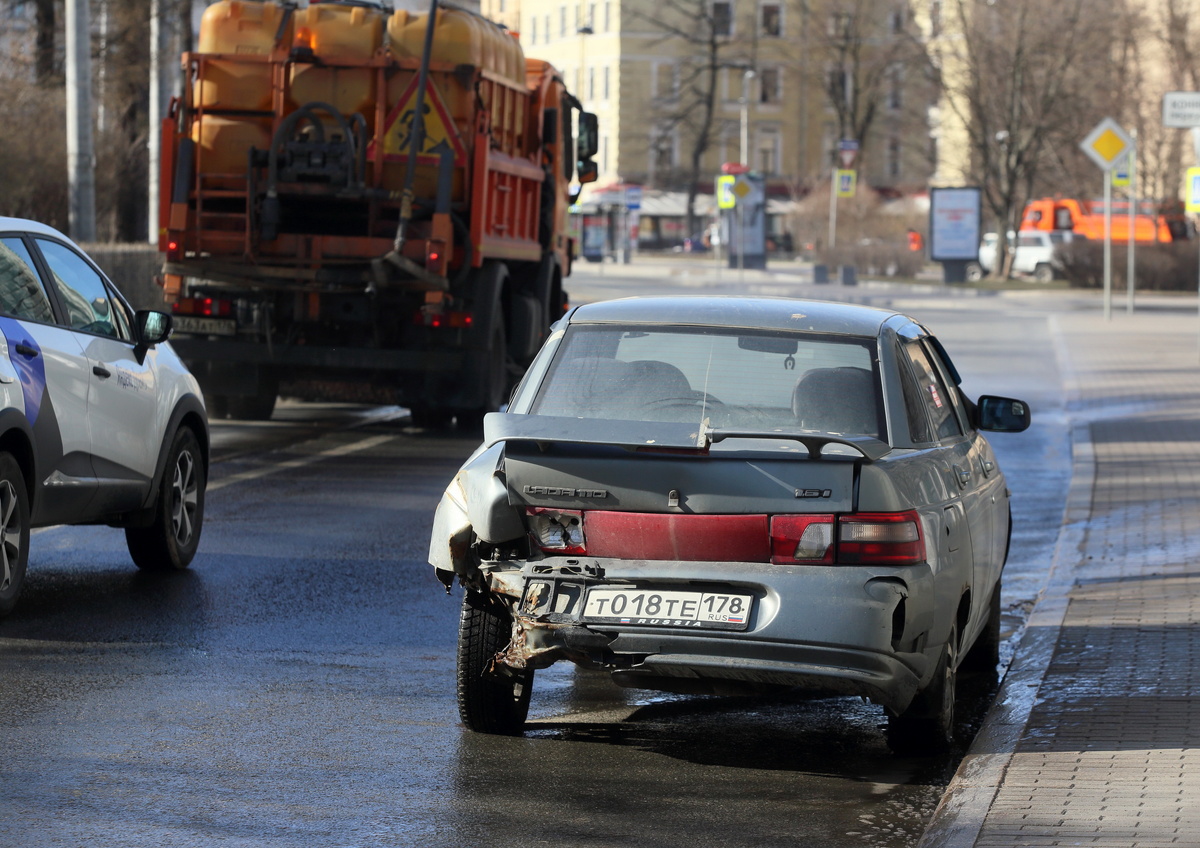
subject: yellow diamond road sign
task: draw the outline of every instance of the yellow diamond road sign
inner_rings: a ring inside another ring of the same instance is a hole
[[[1108,171],[1113,169],[1127,152],[1133,148],[1133,140],[1117,122],[1110,118],[1105,118],[1096,126],[1080,144],[1081,149],[1103,170]]]

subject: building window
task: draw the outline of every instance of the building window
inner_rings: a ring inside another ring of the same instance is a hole
[[[782,21],[782,9],[779,3],[763,3],[760,7],[760,34],[767,37],[779,37],[783,34]]]
[[[886,165],[888,177],[892,179],[899,179],[901,175],[901,156],[902,150],[900,140],[894,136],[888,139],[887,150],[887,161]]]
[[[893,66],[890,70],[889,74],[888,89],[888,107],[893,110],[898,110],[902,107],[903,95],[903,80],[902,69],[898,66]]]
[[[904,31],[905,19],[905,14],[903,8],[897,8],[892,11],[890,18],[890,29],[892,35],[899,35]]]
[[[605,0],[604,5],[604,32],[610,32],[610,0]]]
[[[780,133],[772,127],[759,127],[756,136],[753,161],[749,164],[762,175],[769,176],[777,174],[779,170]]]
[[[849,74],[844,68],[834,67],[829,70],[827,76],[827,91],[831,104],[843,104],[847,106],[851,105],[852,96],[848,78]]]
[[[759,73],[759,103],[764,104],[778,104],[782,101],[781,86],[781,76],[780,69],[776,67],[763,67]]]
[[[544,43],[549,43],[551,36],[551,16],[547,13],[544,17]]]
[[[654,62],[651,69],[651,97],[658,100],[674,98],[677,93],[677,84],[676,65],[671,62]]]
[[[835,12],[830,15],[828,26],[828,36],[836,42],[844,42],[849,40],[851,35],[853,23],[853,16],[848,12]]]
[[[652,182],[657,178],[668,179],[675,166],[675,140],[673,131],[662,128],[655,128],[652,132],[650,143],[650,174]]]
[[[940,34],[941,28],[942,6],[942,0],[931,0],[929,13],[930,25],[930,36],[936,36]]]
[[[530,40],[531,45],[536,45],[538,33],[537,20],[536,16],[531,17]]]
[[[565,38],[567,34],[567,11],[565,6],[561,6],[559,14],[560,29],[560,38]]]
[[[590,101],[595,99],[595,68],[590,66],[587,70],[587,97]]]
[[[725,0],[714,0],[711,5],[711,17],[714,36],[733,36],[733,22],[732,3]]]
[[[595,20],[595,3],[588,3],[588,9],[586,26],[594,29],[596,21]]]
[[[609,99],[610,93],[609,80],[610,82],[609,66],[604,66],[602,73],[602,99],[606,101]]]

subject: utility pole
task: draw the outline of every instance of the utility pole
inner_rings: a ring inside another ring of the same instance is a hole
[[[81,243],[96,240],[94,158],[94,139],[92,125],[90,30],[89,0],[66,0],[65,9],[66,51],[66,105],[69,194],[69,230],[72,238]]]
[[[150,63],[148,123],[148,239],[151,244],[157,243],[159,235],[159,204],[161,144],[161,129],[164,93],[165,88],[162,84],[162,56],[164,48],[164,29],[162,25],[161,0],[151,0],[149,44]]]

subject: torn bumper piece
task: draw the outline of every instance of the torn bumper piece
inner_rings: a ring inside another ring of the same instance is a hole
[[[927,567],[893,568],[784,569],[755,563],[694,564],[586,559],[557,558],[530,563],[482,564],[489,591],[503,597],[514,613],[513,638],[496,662],[515,668],[544,668],[563,658],[583,666],[606,668],[619,685],[692,694],[758,694],[796,687],[830,695],[860,695],[893,710],[902,711],[934,668],[927,648],[931,634],[933,589]],[[594,608],[585,615],[590,590],[610,591],[616,586],[668,596],[675,592],[725,591],[754,596],[754,609],[742,630],[664,622],[596,620]]]

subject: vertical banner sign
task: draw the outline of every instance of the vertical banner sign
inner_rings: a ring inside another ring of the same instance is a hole
[[[981,211],[982,193],[980,187],[945,187],[930,189],[929,247],[931,260],[937,262],[973,262],[978,260],[981,237]]]

